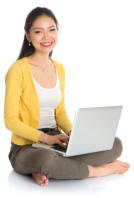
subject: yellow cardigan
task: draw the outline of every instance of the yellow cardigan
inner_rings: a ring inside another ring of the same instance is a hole
[[[39,122],[40,115],[39,110],[39,102],[36,90],[34,84],[31,70],[27,56],[18,60],[12,64],[7,73],[5,77],[6,88],[5,92],[4,115],[5,126],[12,132],[12,137],[10,141],[18,145],[32,144],[34,142],[39,142],[39,137],[43,132],[37,129]],[[68,115],[65,108],[64,98],[65,96],[64,92],[65,86],[65,70],[62,64],[52,59],[51,59],[55,66],[59,76],[61,93],[62,93],[62,97],[60,102],[55,111],[55,117],[57,126],[59,131],[63,130],[67,135],[72,129],[72,124],[69,119]]]

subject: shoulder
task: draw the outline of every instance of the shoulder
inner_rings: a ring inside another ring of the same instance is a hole
[[[14,69],[14,70],[21,69],[21,66],[22,68],[24,64],[25,66],[26,60],[25,56],[24,58],[22,58],[18,60],[17,60],[11,64],[11,67],[10,65],[9,70]]]
[[[56,68],[62,72],[65,72],[65,68],[64,68],[63,64],[56,60],[52,59],[51,59],[54,64],[55,64]]]
[[[24,66],[26,61],[25,58],[23,58],[18,60],[17,60],[10,65],[12,66],[9,67],[5,77],[5,80],[8,76],[12,75],[13,76],[17,75],[16,76],[18,75],[18,77],[22,74],[23,66]]]

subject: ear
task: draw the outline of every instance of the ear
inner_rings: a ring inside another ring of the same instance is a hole
[[[25,33],[26,37],[29,42],[31,41],[30,36],[26,31]]]

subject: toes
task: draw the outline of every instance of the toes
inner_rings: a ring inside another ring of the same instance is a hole
[[[130,168],[130,164],[128,163],[126,163],[126,167]]]
[[[48,185],[48,180],[44,180],[41,185],[41,186],[45,186]]]
[[[45,186],[48,185],[48,182],[44,181],[40,181],[37,183],[41,186]]]
[[[128,169],[129,167],[130,169],[130,164],[124,162],[122,165],[123,167]]]
[[[42,175],[40,180],[41,184],[41,186],[46,186],[48,183],[48,178],[44,175]]]
[[[128,170],[122,170],[118,173],[123,174]]]
[[[128,169],[130,167],[127,165],[123,165],[125,166],[123,167]]]
[[[39,173],[37,174],[32,174],[33,178],[34,178],[35,182],[41,186],[44,186],[48,184],[48,178],[44,175]]]
[[[44,182],[47,186],[48,182],[48,178],[45,180],[44,180],[43,184]]]
[[[42,175],[41,179],[42,177],[42,180],[47,180],[48,178],[44,175]]]
[[[122,174],[128,171],[128,168],[124,168],[126,167],[122,168],[119,172],[121,174]]]
[[[119,164],[121,166],[126,168],[130,168],[130,164],[129,163],[118,160],[114,161]]]

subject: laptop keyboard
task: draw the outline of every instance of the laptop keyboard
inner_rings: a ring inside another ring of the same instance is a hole
[[[54,144],[53,147],[55,149],[61,151],[65,153],[67,149],[68,148],[64,148],[57,144]]]

